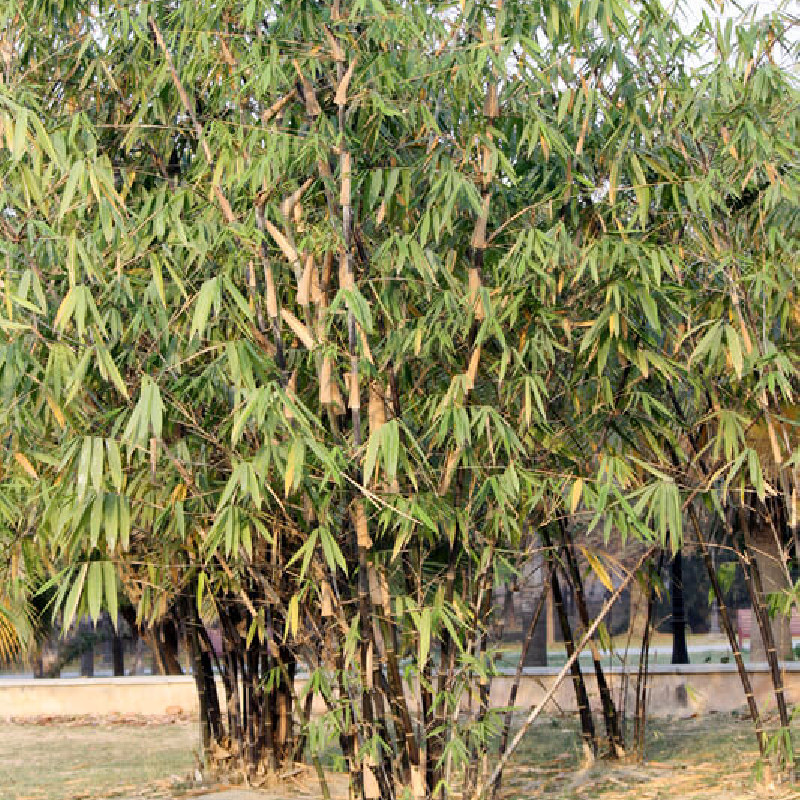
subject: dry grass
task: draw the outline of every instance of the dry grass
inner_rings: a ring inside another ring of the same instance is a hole
[[[649,721],[645,763],[597,761],[587,767],[578,748],[576,726],[572,720],[546,720],[534,728],[523,743],[504,787],[503,797],[509,800],[543,797],[565,800],[702,800],[763,800],[767,798],[800,798],[800,785],[776,780],[770,770],[758,767],[758,752],[751,722],[739,715],[713,714],[698,718]],[[795,740],[800,736],[799,728],[795,733]]]
[[[73,724],[0,724],[0,797],[4,800],[79,800],[119,796],[126,797],[159,798],[171,797],[173,785],[185,782],[194,771],[195,757],[193,753],[198,741],[197,726],[185,721],[177,721],[171,724],[130,725],[102,724],[77,725]]]

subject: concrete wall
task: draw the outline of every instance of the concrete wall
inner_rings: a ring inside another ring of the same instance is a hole
[[[0,720],[16,717],[131,714],[154,716],[197,713],[197,700],[193,679],[189,676],[165,677],[140,676],[119,678],[14,680],[0,678]],[[648,711],[654,716],[730,711],[744,707],[745,699],[734,664],[703,664],[680,666],[650,666]],[[559,670],[551,668],[527,668],[523,677],[517,697],[517,706],[526,709],[539,702],[554,681]],[[749,670],[759,708],[764,710],[775,705],[767,666],[755,664]],[[626,687],[628,714],[633,711],[636,674],[615,668],[605,670],[615,698],[619,702],[621,687]],[[545,713],[572,712],[575,708],[574,690],[568,677],[558,689]],[[791,704],[800,702],[800,663],[786,663],[783,671],[787,701]],[[513,675],[494,678],[491,689],[491,701],[498,706],[506,705]],[[583,669],[592,701],[597,704],[597,694],[592,671]],[[222,698],[222,685],[217,684]]]
[[[746,701],[739,677],[734,664],[701,664],[697,665],[651,665],[648,683],[648,713],[654,716],[687,715],[698,713],[727,712],[744,708]],[[554,682],[557,671],[551,668],[530,668],[525,671],[517,696],[517,707],[529,708],[539,702]],[[614,668],[603,670],[620,712],[624,701],[630,716],[635,706],[636,671]],[[748,672],[759,709],[765,711],[775,706],[772,684],[766,663],[748,665]],[[574,690],[569,676],[559,687],[544,712],[576,711]],[[783,667],[784,692],[789,704],[800,703],[800,663],[785,663]],[[491,690],[491,703],[501,706],[506,703],[513,676],[503,676],[494,679]],[[601,707],[592,669],[583,667],[583,672],[592,705],[597,708]]]

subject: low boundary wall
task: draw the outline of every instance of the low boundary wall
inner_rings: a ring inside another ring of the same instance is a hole
[[[0,720],[19,717],[97,715],[133,715],[158,716],[196,713],[198,704],[192,676],[132,676],[112,678],[38,679],[0,679]],[[648,712],[656,716],[679,715],[714,712],[729,712],[744,707],[745,699],[734,664],[700,664],[675,666],[651,665],[648,686]],[[524,672],[517,696],[517,706],[526,709],[539,702],[552,685],[559,671],[555,668],[528,668]],[[628,714],[632,713],[637,672],[616,667],[604,670],[616,700],[620,702],[624,687]],[[775,705],[766,664],[752,664],[748,669],[759,706],[765,710]],[[557,690],[546,713],[574,712],[575,708],[574,692],[569,676]],[[800,703],[800,663],[788,663],[782,666],[788,703]],[[493,679],[490,696],[493,706],[505,706],[514,674],[504,674]],[[599,703],[592,669],[583,668],[592,703]],[[296,688],[301,689],[303,682],[301,677]]]

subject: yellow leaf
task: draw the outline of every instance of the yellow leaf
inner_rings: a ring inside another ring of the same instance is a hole
[[[583,479],[579,476],[573,484],[570,495],[570,513],[574,514],[581,499],[583,488]]]
[[[47,404],[57,421],[62,430],[65,426],[65,418],[63,413],[60,408],[52,398],[49,394],[46,399]]]
[[[592,570],[605,588],[612,592],[614,591],[613,583],[607,570],[596,556],[585,548],[581,548],[583,554],[589,563]]]
[[[53,327],[57,329],[60,325],[63,317],[69,313],[71,313],[73,306],[74,299],[72,298],[73,290],[71,287],[62,300],[57,311],[54,321]]]
[[[299,626],[299,599],[297,595],[293,595],[290,600],[287,612],[287,628],[293,637],[297,633]]]
[[[284,487],[285,495],[288,499],[294,485],[295,481],[298,464],[299,448],[297,440],[295,440],[290,448],[288,455],[284,479]]]
[[[25,455],[20,452],[15,452],[14,457],[26,473],[31,477],[38,480],[38,475],[32,464]]]

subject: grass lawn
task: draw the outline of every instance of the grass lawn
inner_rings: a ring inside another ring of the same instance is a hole
[[[751,724],[743,717],[718,714],[694,719],[649,721],[646,764],[597,762],[590,767],[582,766],[574,719],[550,718],[536,725],[522,745],[502,788],[504,800],[520,800],[538,797],[561,800],[753,800],[800,797],[800,788],[757,778],[755,767],[757,751]],[[192,722],[180,721],[169,724],[148,723],[143,725],[98,723],[0,724],[0,799],[5,800],[87,800],[95,798],[179,798],[187,792],[187,778],[194,773],[198,730]],[[317,797],[315,782],[306,779],[264,797],[308,798]],[[332,782],[335,796],[346,797],[346,779],[338,775]]]

